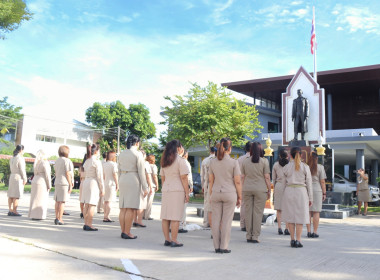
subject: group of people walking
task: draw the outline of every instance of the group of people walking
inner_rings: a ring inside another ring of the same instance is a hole
[[[237,160],[231,157],[232,143],[229,138],[223,138],[216,146],[210,149],[210,155],[201,164],[201,181],[205,199],[204,216],[204,225],[211,227],[214,248],[216,253],[230,253],[229,244],[235,207],[241,207],[241,227],[246,233],[247,243],[259,243],[262,219],[266,201],[271,197],[271,186],[269,161],[265,158],[260,142],[248,142],[245,147],[246,153]],[[151,212],[154,194],[158,191],[158,172],[153,155],[144,156],[139,149],[140,137],[131,134],[126,141],[127,148],[120,153],[117,164],[115,152],[105,153],[105,162],[100,162],[100,145],[94,144],[88,147],[80,169],[80,202],[81,216],[84,220],[83,231],[98,231],[93,225],[94,210],[102,197],[104,201],[104,222],[113,222],[110,217],[110,203],[115,200],[117,191],[119,191],[119,219],[122,239],[134,239],[138,237],[131,232],[132,227],[146,227],[142,222],[143,217],[149,221]],[[321,210],[322,202],[326,197],[325,172],[322,165],[318,164],[318,155],[312,151],[307,164],[301,161],[301,150],[298,146],[290,149],[290,157],[285,149],[279,150],[279,160],[273,165],[272,176],[274,188],[274,206],[277,211],[278,234],[290,235],[291,240],[290,245],[295,248],[303,247],[301,240],[303,225],[307,225],[308,237],[318,238],[319,214]],[[161,218],[165,246],[176,247],[184,246],[178,240],[178,232],[185,232],[186,208],[192,189],[191,167],[187,160],[187,153],[179,140],[172,140],[166,144],[160,163],[160,173],[162,185]],[[30,204],[29,217],[33,219],[46,219],[48,194],[51,188],[51,170],[50,165],[43,151],[39,151],[34,162],[34,174]],[[73,164],[68,158],[70,149],[66,146],[61,146],[58,151],[59,157],[55,163],[55,225],[64,225],[62,218],[65,204],[73,187]],[[11,173],[8,194],[9,216],[21,216],[17,211],[18,202],[26,182],[25,161],[22,156],[24,147],[18,144],[10,161]],[[369,179],[360,170],[361,182]],[[286,222],[286,230],[282,232],[282,222]],[[313,220],[313,233],[310,225]]]

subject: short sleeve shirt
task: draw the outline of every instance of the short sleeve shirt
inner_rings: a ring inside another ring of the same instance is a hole
[[[213,193],[218,192],[236,192],[236,189],[234,181],[234,176],[240,176],[241,172],[239,166],[238,161],[232,158],[226,153],[221,161],[215,158],[210,161],[210,168],[209,173],[214,175],[215,178],[212,190]]]
[[[367,190],[368,188],[368,180],[369,179],[365,180],[360,176],[358,176],[357,179],[358,185],[358,189],[359,191],[363,190]],[[365,175],[368,179],[368,174],[366,174]]]
[[[249,157],[244,160],[242,164],[242,168],[241,173],[245,176],[244,178],[243,191],[260,191],[267,192],[267,188],[264,175],[266,174],[270,174],[269,161],[265,158],[259,158],[259,163],[253,163],[251,157]]]
[[[184,191],[184,187],[182,186],[181,175],[185,175],[190,173],[190,171],[186,163],[186,160],[179,156],[177,156],[177,157],[174,161],[170,166],[162,167],[161,166],[160,175],[165,177],[165,179],[164,183],[162,187],[162,192],[180,191]]]

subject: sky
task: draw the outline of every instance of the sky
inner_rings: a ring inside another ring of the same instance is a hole
[[[220,83],[294,74],[302,64],[309,72],[313,72],[313,57],[310,51],[310,36],[313,5],[316,11],[317,61],[319,71],[369,65],[380,64],[380,6],[377,0],[323,0],[313,1],[297,0],[293,1],[275,0],[268,1],[256,0],[92,0],[27,0],[27,5],[34,14],[33,19],[22,24],[19,29],[7,35],[7,40],[0,40],[0,97],[8,96],[10,103],[23,107],[24,114],[52,119],[69,121],[73,119],[85,122],[85,111],[95,102],[105,103],[119,100],[126,105],[143,103],[150,109],[152,121],[157,125],[162,119],[159,114],[162,106],[169,105],[162,97],[186,94],[194,82],[204,86],[210,81]],[[158,125],[158,133],[165,128]]]

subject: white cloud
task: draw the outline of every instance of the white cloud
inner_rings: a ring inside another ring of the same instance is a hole
[[[303,4],[303,1],[294,1],[290,3],[291,5],[296,6],[294,5],[299,5]]]
[[[298,2],[293,2],[289,4],[285,4],[281,5],[275,4],[258,10],[254,13],[257,15],[256,20],[259,22],[263,22],[263,26],[270,26],[274,24],[285,23],[289,24],[293,24],[297,22],[301,19],[303,19],[307,17],[310,12],[310,17],[311,19],[311,14],[309,6],[306,6],[306,8],[297,8],[293,6],[301,4],[299,0]]]
[[[339,26],[336,30],[339,31],[343,31],[344,29],[343,28]]]
[[[306,16],[308,12],[308,10],[306,9],[297,9],[299,10],[295,10],[292,14],[298,17],[298,18],[302,18]]]
[[[216,4],[216,8],[214,10],[212,14],[212,18],[215,25],[222,25],[230,23],[231,21],[224,13],[227,9],[231,7],[234,1],[235,0],[226,0],[228,1],[222,4]]]

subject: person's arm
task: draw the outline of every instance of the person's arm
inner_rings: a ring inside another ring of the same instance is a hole
[[[241,180],[241,176],[240,174],[235,176],[234,177],[234,181],[237,194],[237,199],[236,206],[239,208],[241,204],[242,196],[242,191],[241,182],[240,178]]]
[[[215,178],[215,177],[213,173],[210,173],[209,176],[209,182],[208,191],[210,196],[211,196],[214,182]]]
[[[322,201],[325,201],[326,197],[326,188],[325,179],[321,179],[323,180],[320,180],[321,188],[322,186]]]
[[[184,174],[186,175],[180,175],[181,180],[183,188],[184,188],[185,194],[185,203],[188,203],[189,201],[189,191],[188,178],[188,174]]]
[[[69,171],[68,170],[65,174],[65,176],[69,184],[69,188],[68,193],[71,193],[73,187],[72,183],[71,172]]]
[[[151,194],[152,194],[152,181],[150,177],[150,174],[146,172],[146,179],[148,186],[148,193]]]
[[[154,174],[153,177],[153,181],[156,186],[156,191],[155,189],[156,193],[159,189],[158,178],[157,174]]]
[[[306,186],[309,198],[309,206],[311,206],[313,202],[313,198],[312,183],[312,179],[310,169],[307,165],[305,169],[306,170],[305,179]]]
[[[148,186],[146,178],[145,161],[141,153],[139,152],[138,151],[137,160],[137,169],[140,180],[140,182],[142,186],[142,190],[144,194],[143,196],[145,197],[148,193]]]
[[[104,188],[103,171],[102,164],[101,162],[97,160],[98,161],[93,163],[95,163],[96,176],[98,184],[99,192],[100,192],[100,196],[103,196],[104,194]]]
[[[26,166],[25,159],[22,157],[20,157],[19,163],[18,167],[19,166],[20,173],[23,179],[23,184],[25,185],[27,183]]]
[[[270,174],[264,174],[265,181],[267,186],[267,200],[270,199],[271,193],[271,187]]]
[[[113,178],[115,182],[116,188],[116,192],[117,192],[119,188],[118,179],[118,173],[117,172],[113,172]]]
[[[43,165],[45,170],[44,175],[45,173],[45,180],[47,188],[47,191],[50,191],[51,187],[51,170],[50,165],[48,161],[44,161]]]
[[[272,178],[273,186],[275,187],[276,182],[277,178],[277,173],[276,168],[273,168],[272,173]]]
[[[206,160],[203,160],[201,164],[200,172],[200,176],[201,182],[202,191],[204,194],[204,177],[203,179],[204,173],[204,169],[203,171],[204,167],[204,161]]]

